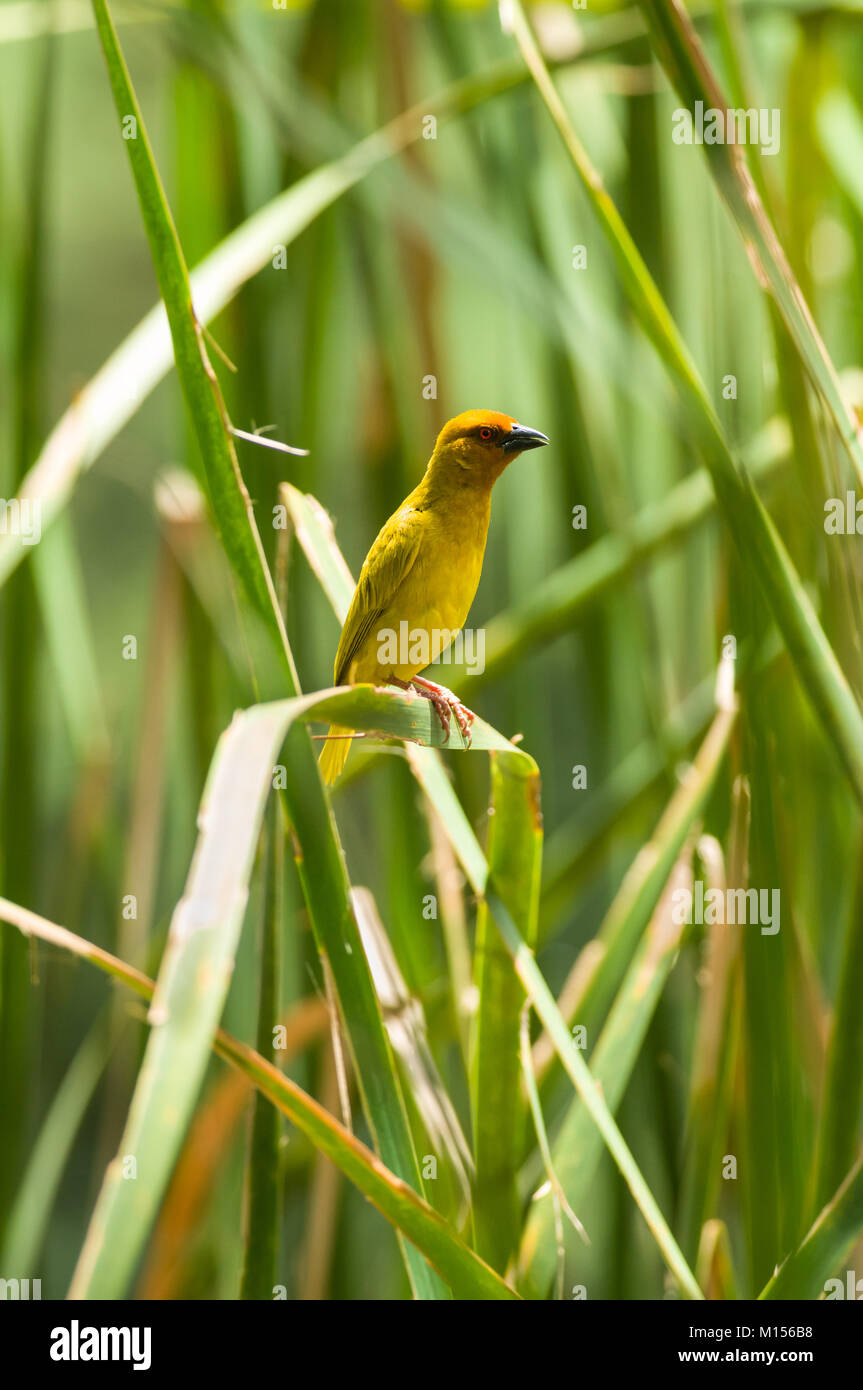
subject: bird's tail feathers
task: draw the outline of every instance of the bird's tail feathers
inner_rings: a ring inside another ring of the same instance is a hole
[[[350,750],[352,730],[336,725],[330,727],[328,736],[324,744],[320,757],[321,772],[326,784],[331,785],[336,781],[343,769]]]

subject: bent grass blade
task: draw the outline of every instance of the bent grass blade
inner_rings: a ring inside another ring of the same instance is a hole
[[[522,939],[508,909],[491,878],[488,862],[440,761],[432,748],[408,746],[407,755],[414,774],[436,811],[469,882],[481,900],[485,899],[531,1004],[551,1037],[552,1043],[589,1115],[599,1130],[682,1292],[689,1298],[701,1299],[702,1293],[586,1065],[574,1045],[566,1025],[527,944]],[[288,489],[286,494],[301,523],[296,530],[310,556],[310,561],[338,615],[342,619],[351,593],[343,557],[334,558],[337,547],[331,528],[321,531],[315,523],[320,521],[319,503],[314,506],[295,489]],[[529,815],[536,815],[538,809],[530,773],[536,766],[527,754],[496,734],[498,757],[521,762],[522,774],[511,780],[518,796],[527,798]],[[487,727],[478,718],[472,728],[484,738]],[[477,743],[475,735],[473,747],[492,747],[491,743]]]

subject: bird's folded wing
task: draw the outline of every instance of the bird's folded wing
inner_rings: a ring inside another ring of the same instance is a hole
[[[400,587],[416,561],[424,530],[425,522],[423,512],[410,508],[402,508],[384,526],[373,544],[365,561],[343,629],[336,657],[334,675],[336,684],[342,684],[347,677],[352,663],[361,653],[365,642],[395,598]]]

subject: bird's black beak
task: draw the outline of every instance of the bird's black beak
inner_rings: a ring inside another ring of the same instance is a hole
[[[514,422],[502,445],[503,450],[508,453],[515,453],[534,449],[550,443],[548,437],[539,431]]]

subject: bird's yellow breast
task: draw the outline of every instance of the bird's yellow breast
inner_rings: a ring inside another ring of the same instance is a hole
[[[464,625],[479,584],[488,530],[491,494],[480,497],[472,496],[464,506],[454,505],[450,498],[445,506],[431,504],[417,508],[420,538],[416,559],[357,654],[351,680],[384,683],[394,676],[407,681],[439,657]],[[391,660],[393,648],[381,634],[395,633],[398,658]],[[403,511],[412,506],[409,498]]]

